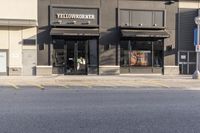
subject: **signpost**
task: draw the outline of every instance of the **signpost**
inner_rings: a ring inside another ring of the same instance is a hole
[[[198,68],[199,60],[200,45],[200,16],[199,16],[195,18],[195,22],[197,25],[197,29],[198,30],[194,31],[194,42],[196,54],[196,70],[192,76],[193,79],[200,79],[200,73]]]
[[[198,32],[197,28],[195,29],[194,30],[194,42],[195,50],[196,52],[200,52],[200,44],[197,43],[198,39]],[[199,35],[199,37],[200,37],[200,36]]]

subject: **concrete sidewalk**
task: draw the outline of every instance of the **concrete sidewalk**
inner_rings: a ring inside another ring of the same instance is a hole
[[[46,86],[61,86],[67,88],[71,86],[83,86],[90,87],[90,88],[94,86],[107,87],[117,87],[122,86],[126,87],[141,88],[141,87],[145,88],[151,88],[151,87],[171,89],[174,88],[185,89],[200,90],[200,80],[194,80],[191,75],[187,76],[187,75],[172,76],[156,75],[129,75],[107,76],[70,76],[58,75],[55,75],[51,76],[4,76],[0,77],[0,86],[11,86],[15,88],[17,88],[20,86],[36,86],[42,88]]]

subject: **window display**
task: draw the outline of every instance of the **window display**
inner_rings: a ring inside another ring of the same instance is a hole
[[[163,65],[163,48],[164,50],[163,41],[161,40],[138,40],[122,40],[120,46],[120,64],[122,69],[121,70],[123,71],[130,72],[134,69],[142,69],[146,68],[148,69],[152,69],[152,73],[154,68],[158,69],[162,69]]]
[[[133,66],[150,66],[148,65],[152,62],[148,59],[151,57],[151,51],[131,51],[130,54],[130,65]]]

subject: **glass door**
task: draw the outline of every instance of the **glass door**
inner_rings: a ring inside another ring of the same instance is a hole
[[[65,65],[65,74],[70,75],[86,75],[87,73],[87,68],[88,52],[87,53],[88,46],[87,41],[67,41],[66,43],[65,52],[66,50]]]
[[[76,58],[77,62],[76,66],[77,74],[81,75],[86,74],[87,74],[87,68],[88,52],[88,41],[78,41],[77,46]]]

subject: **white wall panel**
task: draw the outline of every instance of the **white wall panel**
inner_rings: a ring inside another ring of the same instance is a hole
[[[8,27],[0,27],[0,49],[8,49],[9,47],[9,36]]]
[[[198,2],[196,1],[181,1],[183,2],[179,2],[179,8],[195,8],[196,9],[200,6]]]
[[[0,0],[0,19],[28,19],[32,19],[37,20],[37,0]]]
[[[22,31],[21,29],[23,28],[19,27],[9,27],[9,36],[10,34],[9,38],[10,36],[9,41],[10,39],[9,48],[9,66],[12,67],[21,67],[22,65]]]

